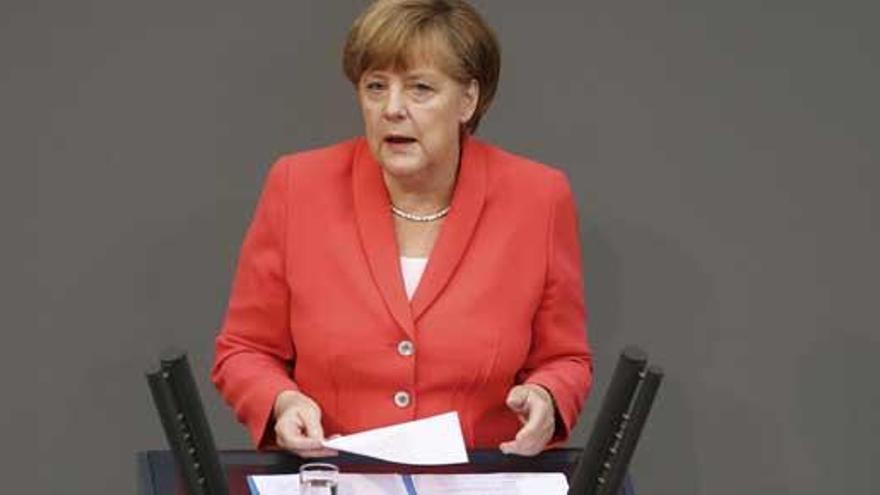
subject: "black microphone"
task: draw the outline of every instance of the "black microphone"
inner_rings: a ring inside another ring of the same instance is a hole
[[[160,366],[153,368],[145,374],[167,439],[184,480],[188,495],[228,495],[228,485],[213,438],[187,357],[184,352],[174,351],[163,354]]]
[[[630,461],[658,389],[663,373],[657,366],[647,366],[647,354],[637,347],[629,346],[622,351],[602,403],[591,434],[575,469],[572,473],[568,495],[617,495],[622,484]]]

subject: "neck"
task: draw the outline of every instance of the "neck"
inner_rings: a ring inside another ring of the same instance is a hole
[[[427,214],[434,213],[448,206],[451,202],[460,162],[460,149],[453,158],[445,164],[428,167],[420,173],[408,176],[393,176],[383,170],[383,178],[393,205],[407,212],[417,214]]]

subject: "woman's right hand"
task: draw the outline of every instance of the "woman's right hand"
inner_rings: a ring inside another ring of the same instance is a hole
[[[306,395],[298,391],[287,390],[280,393],[276,398],[273,408],[275,423],[274,429],[278,446],[305,458],[322,457],[338,455],[337,451],[323,447],[321,443],[324,439],[323,429],[321,423],[321,410],[317,403]]]

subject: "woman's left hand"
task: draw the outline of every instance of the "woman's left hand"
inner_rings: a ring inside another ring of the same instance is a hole
[[[552,438],[555,430],[555,409],[552,397],[544,387],[534,384],[523,384],[512,387],[506,399],[507,406],[517,414],[523,425],[516,435],[514,440],[499,444],[501,451],[506,454],[517,454],[525,456],[533,456],[541,452]]]

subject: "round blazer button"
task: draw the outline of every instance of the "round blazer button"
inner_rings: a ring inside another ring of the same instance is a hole
[[[395,405],[401,408],[407,407],[411,402],[411,398],[409,393],[405,391],[399,391],[395,393],[393,398]]]
[[[402,356],[412,356],[414,353],[414,344],[408,340],[404,340],[399,342],[397,349],[398,353]]]

